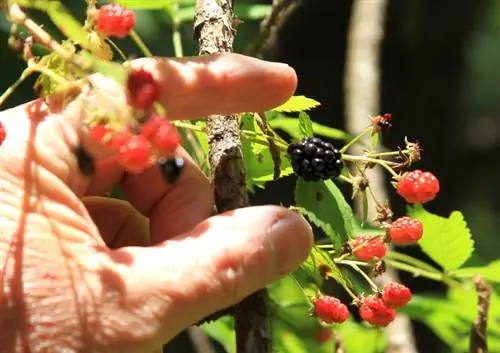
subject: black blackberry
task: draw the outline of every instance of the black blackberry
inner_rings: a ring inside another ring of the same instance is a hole
[[[178,180],[184,168],[185,162],[183,158],[177,157],[171,158],[160,158],[157,163],[161,171],[162,175],[164,179],[167,183],[173,183]]]
[[[315,137],[307,137],[300,141],[289,145],[287,151],[290,158],[292,167],[295,173],[307,181],[313,181],[326,180],[340,175],[343,165],[340,151],[334,147],[331,143],[327,142]]]

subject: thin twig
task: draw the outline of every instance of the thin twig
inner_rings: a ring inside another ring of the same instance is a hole
[[[480,275],[476,275],[474,281],[478,297],[477,309],[478,311],[477,316],[472,326],[470,341],[470,353],[488,353],[487,340],[487,331],[488,311],[489,309],[492,291],[491,287]]]
[[[277,35],[279,29],[288,17],[300,4],[303,0],[273,0],[271,11],[269,13],[261,22],[259,33],[257,38],[245,52],[246,55],[261,57],[263,52],[264,52],[270,48],[276,47]]]
[[[347,131],[355,136],[365,129],[367,124],[367,117],[372,116],[379,113],[380,105],[380,96],[379,89],[380,85],[379,68],[380,50],[383,34],[386,8],[388,0],[356,0],[353,5],[348,34],[348,44],[346,56],[345,91]],[[407,316],[399,314],[394,323],[385,330],[387,341],[386,353],[417,353],[410,320]],[[368,176],[370,183],[370,187],[379,200],[388,200],[388,195],[385,185],[384,171],[377,165]],[[388,268],[385,273],[377,278],[376,283],[381,286],[389,282],[399,281],[395,270]],[[368,198],[368,219],[374,219],[376,215],[376,204],[372,198]],[[362,150],[357,145],[350,147],[354,154],[362,154]],[[362,200],[358,199],[355,207],[359,210],[363,210]],[[369,136],[365,136],[361,142],[369,144]]]
[[[345,350],[344,345],[339,334],[334,330],[331,332],[333,333],[334,347],[334,353],[345,353]]]
[[[210,149],[209,155],[216,210],[222,212],[242,207],[248,206],[249,203],[245,185],[245,176],[242,158],[241,144],[238,115],[223,116],[217,115],[208,116],[207,125],[207,130]],[[235,33],[233,26],[233,0],[197,0],[194,24],[194,36],[199,44],[199,55],[232,52]],[[266,289],[261,289],[238,304],[235,309],[236,348],[238,353],[269,353],[271,348],[269,333],[267,302],[268,298]]]

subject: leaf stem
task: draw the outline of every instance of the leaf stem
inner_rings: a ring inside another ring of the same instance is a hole
[[[153,55],[152,53],[142,39],[134,29],[132,32],[131,30],[130,36],[133,41],[146,57],[153,57]]]
[[[347,264],[352,268],[352,269],[360,274],[365,280],[369,285],[373,291],[375,293],[379,291],[379,289],[377,285],[375,283],[357,264],[351,262]]]
[[[387,257],[397,261],[400,261],[424,270],[435,273],[441,274],[445,275],[443,273],[434,267],[426,263],[425,262],[413,257],[406,254],[394,251],[390,251],[387,255]]]
[[[455,286],[458,282],[452,280],[441,273],[437,273],[429,271],[419,268],[417,268],[411,265],[386,258],[384,261],[386,264],[392,267],[412,274],[416,277],[423,277],[432,280],[445,283],[451,286]]]

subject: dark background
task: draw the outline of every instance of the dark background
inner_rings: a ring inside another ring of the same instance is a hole
[[[484,0],[391,0],[389,4],[382,51],[381,69],[381,111],[372,114],[391,112],[395,123],[383,142],[392,149],[401,144],[405,136],[419,140],[424,149],[423,159],[417,167],[433,171],[441,181],[441,196],[427,206],[428,210],[446,216],[453,210],[458,209],[464,213],[476,241],[477,255],[472,261],[479,264],[498,258],[498,231],[500,224],[500,162],[500,1]],[[298,93],[319,100],[323,104],[310,113],[315,121],[338,128],[344,128],[343,79],[347,29],[352,2],[347,0],[328,1],[306,0],[287,21],[280,32],[276,46],[265,55],[267,59],[286,62],[296,69],[299,79]],[[155,55],[173,56],[171,33],[157,35],[166,28],[164,14],[156,12],[140,13],[137,29]],[[19,75],[25,64],[6,48],[9,26],[2,18],[0,22],[0,68],[0,92],[4,91]],[[253,203],[291,203],[293,179],[286,178],[275,183],[268,184],[268,189],[253,196]],[[415,325],[420,352],[445,352],[445,349],[429,330],[421,325]],[[257,35],[258,21],[246,21],[239,28],[235,51],[242,52]],[[33,98],[32,88],[33,80],[27,80],[1,110]],[[185,55],[196,55],[196,44],[192,39],[192,23],[181,26]],[[403,277],[417,291],[439,290],[435,283]],[[183,334],[168,347],[168,352],[190,352]],[[404,203],[391,191],[391,202],[397,215],[404,213]],[[64,1],[76,13],[83,13],[84,1]],[[140,54],[129,41],[125,40],[118,43],[128,53]]]

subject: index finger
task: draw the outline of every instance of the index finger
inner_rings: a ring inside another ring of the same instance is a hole
[[[286,64],[263,61],[258,59],[238,54],[215,55],[176,59],[150,59],[146,58],[135,60],[131,66],[136,67],[142,67],[153,74],[160,87],[159,103],[167,109],[169,119],[189,119],[200,118],[210,114],[217,114],[224,115],[245,112],[263,111],[273,108],[287,99],[294,93],[297,83],[297,78],[294,70]]]

